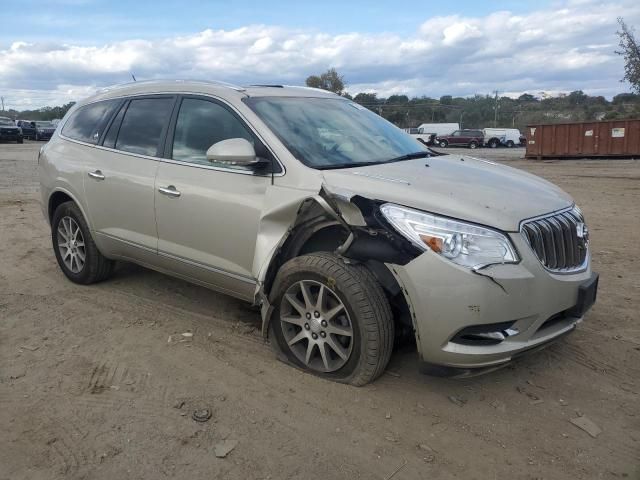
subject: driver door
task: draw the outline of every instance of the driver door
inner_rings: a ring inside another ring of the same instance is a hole
[[[460,145],[464,142],[464,138],[462,136],[462,131],[458,130],[452,133],[450,141],[450,145]]]
[[[256,140],[250,129],[229,107],[208,97],[183,96],[169,132],[166,160],[159,162],[155,186],[155,199],[158,245],[161,266],[181,276],[246,300],[253,300],[256,283],[251,271],[253,262],[260,217],[265,193],[271,182],[271,174],[257,175],[251,168],[212,163],[206,159],[206,151],[213,143],[232,138],[244,138],[255,144]]]

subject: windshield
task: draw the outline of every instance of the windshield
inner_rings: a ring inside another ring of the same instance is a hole
[[[1,117],[0,118],[0,124],[3,125],[14,125],[13,121],[7,118]]]
[[[418,152],[428,156],[428,150],[406,133],[367,109],[353,102],[338,98],[276,97],[255,97],[244,100],[280,139],[293,155],[309,167],[320,169],[343,168],[402,160],[408,155],[414,155]]]
[[[37,121],[35,122],[38,127],[41,127],[54,128],[54,126],[51,122],[47,121]]]

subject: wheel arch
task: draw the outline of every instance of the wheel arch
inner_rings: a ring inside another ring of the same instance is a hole
[[[348,224],[340,213],[341,209],[332,202],[327,202],[324,196],[306,198],[298,211],[296,219],[290,228],[285,238],[270,259],[260,286],[259,298],[262,302],[262,333],[267,338],[274,308],[272,304],[275,299],[272,289],[276,275],[282,265],[292,259],[309,253],[322,252],[336,253],[349,261],[361,263],[373,274],[385,293],[394,313],[394,322],[405,327],[411,327],[412,322],[405,292],[400,284],[386,264],[397,262],[404,264],[409,261],[409,255],[392,251],[393,247],[385,242],[377,233],[368,234],[370,228]],[[371,201],[359,197],[360,202],[354,202],[360,210],[366,210],[363,205]]]
[[[68,201],[72,201],[77,205],[89,227],[92,231],[92,225],[89,217],[86,213],[84,206],[82,204],[74,194],[68,190],[61,187],[56,187],[49,196],[47,204],[47,214],[49,223],[51,224],[54,214],[59,205]]]

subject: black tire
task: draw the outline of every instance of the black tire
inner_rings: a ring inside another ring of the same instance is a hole
[[[473,141],[469,143],[469,148],[472,149],[476,149],[478,147],[478,143],[474,141]]]
[[[515,145],[515,143],[511,140],[510,140],[506,142],[506,147],[509,148],[513,148]]]
[[[19,138],[17,141],[18,144],[22,144],[24,143],[23,138]]]
[[[289,363],[317,375],[331,380],[356,386],[362,386],[378,378],[384,371],[389,361],[393,349],[394,339],[394,322],[388,301],[381,287],[371,272],[362,264],[352,264],[332,253],[318,252],[291,259],[283,265],[277,273],[270,295],[271,304],[275,307],[270,325],[271,341],[280,353],[284,354]],[[329,287],[336,294],[348,313],[353,331],[351,353],[345,364],[336,371],[324,372],[309,368],[295,356],[285,339],[280,318],[280,312],[283,297],[290,287],[303,280],[317,282]]]
[[[448,144],[449,143],[445,140],[440,140],[439,142],[439,146],[442,148],[447,148]]]
[[[495,139],[491,139],[488,144],[490,148],[497,148],[499,145],[499,141]]]
[[[53,216],[51,226],[52,244],[56,258],[61,269],[67,278],[75,283],[86,285],[102,281],[109,277],[113,269],[114,262],[103,256],[98,249],[92,237],[87,224],[78,206],[74,202],[70,201],[58,206]],[[60,250],[58,240],[58,228],[63,218],[69,217],[75,221],[80,228],[84,241],[85,262],[82,268],[79,272],[73,272],[63,261]]]

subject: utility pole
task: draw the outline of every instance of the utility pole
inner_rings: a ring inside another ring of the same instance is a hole
[[[495,97],[494,116],[494,128],[498,127],[497,126],[497,121],[499,104],[498,91],[499,90],[495,90],[494,93],[495,93]]]

